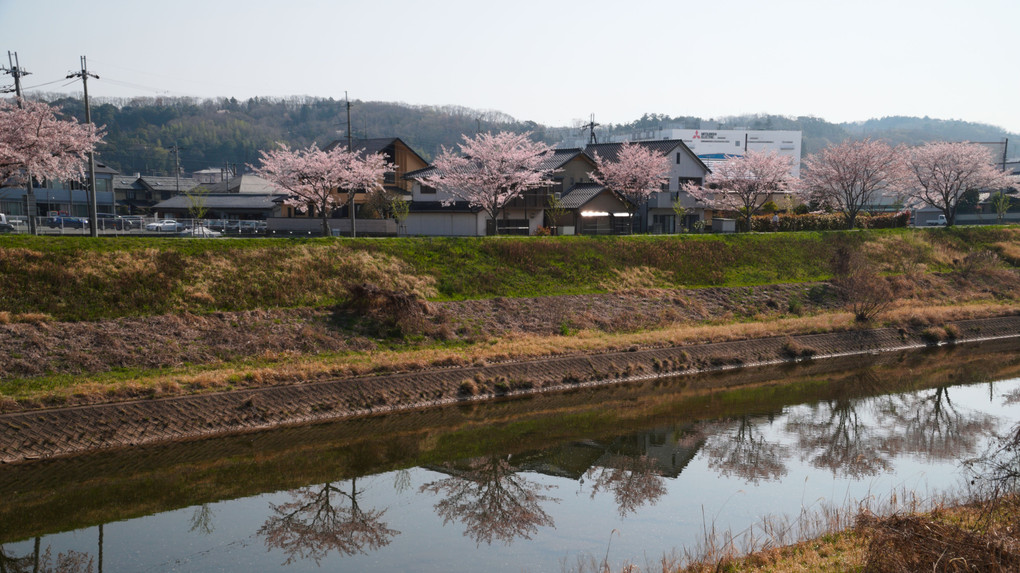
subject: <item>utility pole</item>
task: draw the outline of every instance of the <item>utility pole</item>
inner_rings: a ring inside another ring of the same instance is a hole
[[[351,104],[346,89],[345,91],[347,121],[347,147],[349,153],[353,153],[352,127],[351,120]],[[349,211],[349,216],[351,224],[351,236],[353,239],[356,235],[356,229],[355,200],[356,192],[349,194],[350,198]]]
[[[180,196],[180,168],[179,155],[180,149],[175,141],[174,145],[171,147],[170,151],[174,154],[175,158],[175,194]]]
[[[601,125],[595,122],[595,114],[593,113],[590,117],[590,122],[584,125],[581,130],[581,135],[585,131],[589,131],[589,144],[598,144],[595,128]]]
[[[351,113],[351,104],[348,96],[345,90],[345,96],[346,104],[345,102],[347,121],[347,143],[349,152],[353,152],[352,143],[352,136]]]
[[[88,151],[89,175],[88,196],[89,206],[90,236],[98,238],[97,206],[94,151]],[[99,80],[99,75],[92,74],[87,71],[86,55],[80,56],[81,70],[82,71],[68,74],[67,78],[81,78],[83,85],[83,93],[85,108],[85,116],[86,124],[91,125],[90,104],[87,88],[87,79],[91,77]]]
[[[17,103],[19,108],[24,108],[21,81],[21,77],[30,73],[21,68],[19,64],[17,53],[8,52],[10,68],[0,68],[6,73],[13,76],[15,83],[15,91],[17,98]],[[26,168],[26,177],[27,181],[26,185],[25,208],[29,223],[29,232],[33,235],[37,234],[36,217],[36,203],[32,183],[32,176],[29,170]],[[4,90],[5,93],[9,90]]]

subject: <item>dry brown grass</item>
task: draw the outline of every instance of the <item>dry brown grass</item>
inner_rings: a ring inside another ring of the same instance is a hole
[[[289,353],[269,354],[265,358],[273,361],[264,366],[232,364],[208,365],[198,368],[170,368],[139,376],[130,383],[105,374],[86,374],[78,377],[74,386],[25,392],[10,396],[26,403],[66,403],[74,397],[78,401],[96,402],[147,396],[161,396],[283,384],[292,384],[379,374],[420,371],[441,364],[485,364],[559,356],[653,348],[842,331],[858,328],[850,312],[830,312],[811,316],[781,318],[766,322],[714,324],[676,324],[662,329],[625,333],[585,330],[567,335],[516,334],[498,338],[484,339],[466,346],[354,351],[323,355],[310,355]],[[946,307],[902,304],[882,318],[890,324],[940,325],[955,320],[1007,315],[1020,311],[1017,305],[982,303]]]
[[[14,313],[6,311],[0,311],[0,325],[5,324],[22,323],[39,324],[53,321],[53,317],[44,313]]]

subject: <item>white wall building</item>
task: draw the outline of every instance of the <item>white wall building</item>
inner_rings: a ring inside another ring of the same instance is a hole
[[[620,140],[640,141],[670,139],[680,139],[705,163],[711,168],[713,164],[725,160],[726,156],[743,155],[746,150],[762,151],[767,150],[792,157],[791,175],[798,178],[800,172],[802,131],[786,131],[735,129],[725,130],[661,128],[640,131],[623,137],[613,136],[614,141]]]

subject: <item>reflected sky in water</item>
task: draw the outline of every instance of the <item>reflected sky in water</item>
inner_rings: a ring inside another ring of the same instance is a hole
[[[782,408],[774,412],[668,425],[612,437],[577,437],[544,450],[512,454],[493,453],[307,486],[292,490],[200,505],[101,526],[104,571],[215,571],[244,572],[274,569],[293,571],[349,570],[368,571],[547,571],[574,564],[579,556],[595,556],[600,562],[608,547],[610,563],[653,563],[670,548],[697,545],[706,530],[742,532],[767,514],[793,514],[871,497],[887,498],[892,491],[911,490],[925,496],[961,484],[959,460],[980,454],[993,431],[1005,431],[1020,418],[1020,407],[1013,398],[1020,392],[1020,378],[999,382],[937,388],[903,394],[861,398],[838,398]],[[98,569],[99,526],[39,538],[41,570],[71,556]],[[33,570],[36,550],[35,539],[2,545],[6,571]]]

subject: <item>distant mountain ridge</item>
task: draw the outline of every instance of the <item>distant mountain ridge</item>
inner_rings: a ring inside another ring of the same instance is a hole
[[[295,148],[326,144],[346,136],[346,101],[329,98],[294,97],[286,98],[215,99],[177,98],[92,99],[93,122],[106,127],[105,141],[98,151],[98,160],[124,173],[173,174],[176,159],[186,173],[210,167],[242,167],[258,162],[259,152],[283,143]],[[625,124],[608,124],[597,129],[601,141],[609,136],[662,127],[775,129],[802,131],[804,156],[850,137],[868,137],[912,145],[934,140],[999,142],[1009,138],[1009,158],[1020,156],[1020,136],[995,126],[964,121],[895,116],[850,123],[832,123],[812,116],[745,115],[706,120],[693,116],[671,116],[652,113]],[[430,161],[445,147],[455,147],[466,133],[469,137],[479,131],[533,132],[535,138],[553,144],[580,136],[582,126],[546,126],[530,121],[521,121],[498,111],[482,111],[459,106],[416,106],[393,102],[372,102],[352,100],[351,131],[355,138],[399,137]],[[45,93],[38,97],[60,108],[63,113],[83,121],[84,111],[81,99]],[[180,158],[175,158],[172,150],[176,144]]]

